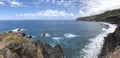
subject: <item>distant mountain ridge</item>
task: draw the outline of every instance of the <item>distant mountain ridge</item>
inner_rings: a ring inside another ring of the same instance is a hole
[[[101,14],[91,16],[83,17],[78,17],[77,20],[84,21],[102,21],[116,24],[120,24],[120,19],[119,21],[120,17],[120,9],[115,9],[117,10],[113,10],[107,11]]]

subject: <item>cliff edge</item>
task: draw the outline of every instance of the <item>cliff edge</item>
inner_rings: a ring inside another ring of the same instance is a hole
[[[25,33],[21,33],[20,31],[20,33],[10,32],[5,32],[1,34],[0,35],[0,58],[64,58],[63,50],[62,49],[60,45],[57,45],[53,47],[51,46],[47,43],[39,41],[36,41],[32,39],[32,36],[26,36]]]
[[[120,44],[120,9],[115,9],[117,10],[112,10],[104,12],[104,13],[92,16],[85,17],[81,17],[77,18],[77,21],[97,21],[106,22],[114,24],[117,24],[118,26],[118,27],[115,31],[114,33],[110,33],[107,37],[103,38],[105,39],[102,50],[101,51],[101,55],[100,53],[99,58],[119,58],[120,56],[120,46],[119,48]]]

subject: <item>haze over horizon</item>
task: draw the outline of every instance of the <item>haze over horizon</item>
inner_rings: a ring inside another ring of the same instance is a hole
[[[75,17],[80,17],[92,15],[99,14],[104,12],[108,10],[119,9],[120,7],[120,0],[0,0],[0,20],[26,20],[35,19],[42,20],[40,19],[51,20],[63,20],[61,19],[72,20],[77,18]]]

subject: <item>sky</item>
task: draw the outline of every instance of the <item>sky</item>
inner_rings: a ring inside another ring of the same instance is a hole
[[[78,17],[81,17],[93,15],[102,13],[108,10],[119,9],[120,7],[120,0],[0,0],[0,20],[74,20]]]

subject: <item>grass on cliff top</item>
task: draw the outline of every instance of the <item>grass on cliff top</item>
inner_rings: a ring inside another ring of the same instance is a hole
[[[22,42],[22,37],[16,34],[11,34],[7,36],[6,35],[6,39],[10,41],[18,42]]]
[[[4,48],[10,44],[12,42],[16,43],[20,43],[23,42],[23,36],[21,34],[11,33],[4,33],[0,35],[0,41],[1,39],[0,44],[0,50]]]

